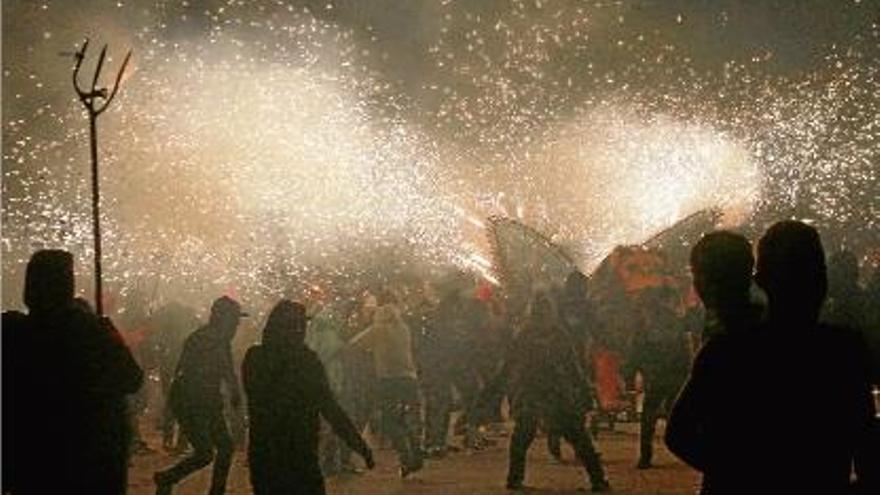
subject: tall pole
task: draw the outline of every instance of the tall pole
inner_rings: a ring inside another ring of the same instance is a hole
[[[102,238],[100,224],[100,183],[97,141],[97,117],[107,109],[117,93],[124,72],[130,59],[131,51],[127,54],[117,74],[113,88],[110,92],[105,88],[97,88],[97,86],[107,50],[106,44],[101,50],[89,90],[79,87],[78,76],[88,45],[87,38],[82,47],[74,54],[75,62],[73,73],[73,85],[80,99],[87,111],[89,119],[92,191],[92,216],[94,243],[95,306],[98,316],[103,316],[102,261]],[[104,100],[102,105],[97,104],[99,99]]]
[[[92,212],[94,247],[94,276],[95,298],[96,311],[99,316],[103,316],[102,261],[102,240],[100,222],[100,185],[97,144],[97,115],[89,113],[90,135],[91,167],[92,191]]]

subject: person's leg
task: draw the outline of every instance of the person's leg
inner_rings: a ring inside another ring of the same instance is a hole
[[[383,427],[384,433],[390,440],[399,460],[403,474],[411,464],[409,440],[405,423],[406,419],[406,405],[403,395],[400,380],[396,379],[382,379],[379,384]]]
[[[537,428],[537,418],[531,415],[519,415],[516,420],[510,443],[509,452],[509,462],[507,480],[507,488],[516,489],[522,486],[524,478],[526,463],[526,455],[529,448],[535,437]]]
[[[403,406],[403,420],[404,432],[406,437],[410,467],[411,470],[417,470],[421,468],[423,463],[423,449],[420,435],[423,429],[421,418],[421,406],[417,382],[415,379],[408,379],[401,383],[402,390],[401,390]]]
[[[431,453],[442,455],[446,449],[449,425],[449,416],[452,400],[450,384],[440,377],[432,377],[426,382],[425,391],[426,400],[425,415],[426,419],[425,446]]]
[[[165,470],[156,472],[154,478],[157,485],[157,493],[169,493],[172,486],[196,471],[203,468],[212,462],[214,456],[210,428],[210,420],[203,414],[185,413],[179,415],[178,420],[181,431],[186,436],[193,448],[193,452],[178,463]]]
[[[659,390],[646,383],[643,402],[643,408],[640,423],[640,452],[638,466],[641,469],[646,469],[650,467],[653,457],[653,440],[658,413],[663,400]]]
[[[601,463],[601,457],[596,450],[591,438],[584,426],[582,417],[578,415],[570,415],[560,420],[554,428],[558,428],[563,437],[571,444],[575,451],[576,456],[586,469],[592,486],[594,491],[604,491],[608,489],[609,485],[605,477],[604,469]]]
[[[216,411],[210,424],[211,441],[216,448],[216,454],[212,474],[211,487],[209,491],[209,495],[221,495],[225,493],[226,485],[231,464],[234,448],[234,443],[229,431],[224,417],[222,411]]]

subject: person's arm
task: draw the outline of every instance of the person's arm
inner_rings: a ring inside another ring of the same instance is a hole
[[[710,367],[706,365],[706,361],[711,359],[711,347],[707,345],[701,350],[696,359],[691,374],[678,396],[671,409],[667,423],[665,435],[665,442],[670,451],[691,467],[705,473],[709,463],[707,451],[706,439],[704,435],[705,405],[712,399],[709,395],[712,386],[710,377],[705,376],[709,373]]]
[[[136,361],[130,350],[125,344],[121,334],[109,318],[104,317],[95,320],[98,326],[97,331],[101,344],[99,355],[103,362],[103,368],[99,374],[104,389],[114,395],[125,395],[137,392],[143,384],[144,376],[143,371]]]
[[[353,450],[362,456],[368,468],[372,469],[374,463],[371,449],[367,444],[344,410],[340,406],[329,386],[325,369],[317,362],[314,373],[318,374],[318,398],[321,415],[331,426],[335,434],[339,437]]]

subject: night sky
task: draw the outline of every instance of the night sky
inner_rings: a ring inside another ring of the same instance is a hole
[[[716,205],[739,214],[734,224],[749,230],[785,215],[817,221],[830,245],[844,243],[864,252],[879,245],[880,174],[880,1],[487,1],[479,0],[211,1],[185,0],[146,2],[93,0],[83,2],[7,1],[2,10],[3,212],[4,306],[17,304],[21,263],[33,248],[51,245],[74,249],[86,271],[89,251],[86,123],[70,85],[71,54],[86,35],[111,45],[107,73],[113,73],[127,48],[134,50],[133,67],[113,108],[101,121],[110,284],[131,285],[159,267],[186,274],[194,292],[234,285],[245,291],[266,292],[264,271],[282,257],[302,259],[302,266],[366,258],[374,250],[406,251],[417,263],[454,264],[485,247],[461,221],[506,212],[557,236],[587,267],[617,243],[634,242],[695,210]],[[641,183],[650,185],[645,200],[636,196]]]

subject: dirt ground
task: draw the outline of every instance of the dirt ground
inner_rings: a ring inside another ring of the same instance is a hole
[[[393,450],[376,448],[377,467],[366,474],[327,479],[328,493],[353,495],[406,494],[426,495],[455,494],[507,494],[504,484],[507,465],[507,436],[502,434],[489,437],[497,443],[484,451],[451,453],[443,459],[428,461],[424,470],[404,480],[399,479]],[[662,445],[660,427],[656,441],[655,468],[648,470],[635,470],[638,440],[636,424],[619,424],[615,432],[601,431],[597,442],[615,494],[694,494],[699,479],[697,473],[675,460]],[[545,439],[539,437],[530,450],[526,479],[527,493],[540,494],[562,494],[575,493],[588,487],[583,470],[573,463],[557,464],[547,452]],[[174,463],[174,458],[162,452],[135,457],[130,473],[130,493],[134,495],[153,494],[152,471]],[[251,494],[247,474],[245,454],[237,451],[230,477],[227,494]],[[202,494],[206,492],[211,472],[206,469],[185,480],[174,492],[179,495]],[[572,459],[574,453],[565,445],[564,453],[565,459]],[[158,438],[147,438],[152,445],[159,445]]]

